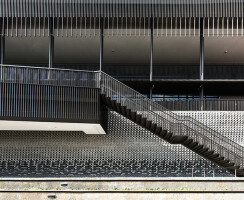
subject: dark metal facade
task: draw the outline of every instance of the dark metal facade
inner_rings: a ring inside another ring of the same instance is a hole
[[[0,18],[3,24],[2,29],[6,29],[5,35],[28,36],[26,35],[42,36],[49,35],[50,32],[46,32],[45,29],[55,29],[54,35],[76,36],[97,35],[101,26],[101,21],[104,20],[104,26],[108,31],[107,35],[129,35],[133,34],[138,35],[150,35],[150,26],[157,30],[152,34],[161,35],[193,35],[200,34],[200,18],[205,22],[201,25],[208,29],[208,36],[210,29],[217,29],[217,31],[212,33],[218,35],[229,35],[229,30],[237,29],[237,35],[243,35],[244,13],[243,9],[244,5],[243,1],[239,0],[132,0],[66,0],[22,0],[0,0]],[[50,27],[50,21],[53,21],[53,27]],[[119,30],[123,28],[127,30],[124,32]],[[138,29],[145,29],[142,31],[135,31]],[[172,29],[179,29],[179,31],[172,31]],[[144,30],[149,29],[149,31]]]
[[[91,0],[80,1],[76,0],[0,0],[1,64],[4,64],[5,44],[5,36],[38,36],[49,37],[49,69],[34,67],[21,67],[1,65],[0,102],[0,113],[2,119],[12,119],[94,122],[100,121],[100,112],[99,89],[113,101],[114,110],[124,115],[124,106],[138,117],[137,123],[142,123],[142,118],[148,120],[150,131],[155,131],[155,127],[168,130],[167,136],[161,136],[169,142],[172,134],[191,138],[193,150],[200,152],[208,151],[210,160],[211,152],[215,152],[213,156],[216,162],[231,168],[232,173],[238,172],[243,176],[243,146],[222,134],[193,117],[177,114],[163,107],[121,83],[104,73],[73,70],[66,70],[54,69],[54,36],[76,37],[81,36],[100,36],[100,57],[99,69],[121,79],[143,79],[149,82],[151,98],[153,93],[154,81],[162,79],[197,79],[200,83],[202,99],[204,91],[202,83],[212,78],[219,79],[223,76],[238,78],[243,78],[243,73],[234,73],[228,74],[225,70],[230,66],[217,66],[213,68],[204,65],[204,35],[223,36],[227,35],[244,36],[244,30],[244,2],[240,0],[135,0],[105,1]],[[106,122],[109,134],[105,136],[84,136],[80,133],[54,133],[46,136],[44,132],[39,133],[21,132],[18,139],[13,131],[1,133],[2,141],[8,141],[1,146],[1,174],[7,176],[44,176],[48,174],[54,176],[167,176],[171,173],[178,176],[186,174],[199,174],[197,170],[192,172],[190,168],[198,168],[204,166],[205,173],[213,175],[216,169],[226,175],[226,171],[217,167],[212,163],[201,158],[190,152],[183,147],[168,145],[134,123],[109,110]],[[120,36],[150,36],[150,66],[126,66],[122,69],[118,66],[104,66],[104,40],[103,35]],[[153,55],[153,35],[160,36],[200,36],[200,66],[169,65],[163,68],[154,64]],[[43,143],[27,146],[31,142],[41,138],[54,137],[49,145],[57,144],[52,148],[47,146],[43,149]],[[201,105],[196,105],[196,109],[203,110],[212,106],[205,107],[205,101],[199,101]],[[16,144],[12,147],[13,139],[19,142],[24,138],[23,147]],[[243,65],[239,68],[232,69],[232,72],[243,72]],[[212,73],[215,69],[221,72],[219,77]],[[179,152],[179,157],[173,154]],[[181,163],[182,158],[187,161]],[[93,68],[98,69],[98,65]]]
[[[0,82],[0,119],[39,121],[52,121],[75,122],[83,122],[100,123],[100,92],[99,88],[95,87],[97,83],[97,78],[96,73],[92,73],[83,71],[61,70],[53,70],[46,68],[38,68],[7,66],[1,66],[2,74],[2,78]]]
[[[226,159],[230,162],[234,163],[233,168],[243,165],[242,152],[243,154],[242,146],[217,132],[213,129],[194,119],[194,118],[178,115],[168,110],[108,75],[102,72],[77,71],[58,69],[21,67],[1,65],[1,112],[3,119],[21,119],[25,118],[28,120],[55,120],[64,119],[65,121],[74,120],[94,120],[99,119],[100,112],[99,107],[99,97],[100,91],[117,103],[111,107],[119,113],[115,114],[122,120],[122,115],[128,117],[121,107],[129,108],[134,122],[133,113],[140,115],[142,119],[146,119],[152,125],[160,126],[162,131],[167,130],[168,134],[166,141],[173,134],[180,136],[193,138],[192,140],[206,147],[210,152],[214,152]],[[114,164],[117,165],[113,160],[105,159],[105,163],[95,163],[104,160],[105,153],[101,150],[99,159],[95,162],[93,157],[87,157],[87,154],[82,154],[84,160],[72,161],[77,165],[86,163],[84,169],[80,169],[82,176],[108,176],[104,171],[104,167],[109,166],[113,169],[109,175],[114,176]],[[149,161],[144,161],[143,167],[150,170],[155,167],[160,169],[153,173],[141,173],[141,167],[136,167],[126,171],[122,170],[117,174],[131,177],[131,173],[137,176],[155,176],[156,172],[159,176],[164,176],[166,172],[162,171],[162,166],[167,168],[169,164],[162,160],[156,158]],[[28,163],[31,167],[34,163],[45,168],[46,164],[42,164],[38,161],[33,159],[36,155],[43,163],[43,159],[54,164],[55,162],[46,158],[39,158],[40,154],[36,152],[23,162]],[[137,165],[143,157],[137,157],[138,149],[135,149],[136,154],[129,158],[129,163]],[[110,110],[106,115],[106,108],[102,119],[107,126],[107,130],[109,134],[109,127],[108,123],[112,123],[109,117]],[[3,158],[2,161],[11,168],[12,164],[17,165],[16,160]],[[2,171],[10,176],[23,175],[23,172],[16,172],[10,173],[8,168]],[[128,158],[120,158],[120,169],[127,165]],[[60,167],[62,161],[66,167],[70,164],[63,158],[56,163]],[[53,170],[52,167],[39,172],[34,171],[44,177],[48,170]],[[190,162],[195,167],[199,165],[198,162]],[[90,164],[95,166],[90,173]],[[132,135],[133,129],[126,129]],[[116,130],[121,128],[118,121]],[[97,172],[97,167],[102,168],[101,172]],[[148,131],[154,132],[153,126],[151,127]],[[118,139],[120,136],[120,131],[116,132]],[[55,169],[52,173],[60,175]],[[12,134],[11,130],[3,133]],[[70,175],[69,170],[63,174]],[[176,159],[171,154],[170,159]],[[181,168],[178,176],[182,175]],[[84,85],[91,86],[85,89]],[[3,148],[4,151],[8,151],[8,148]],[[74,174],[79,175],[78,170]],[[135,126],[131,121],[132,125],[131,128]],[[64,75],[60,79],[60,74]],[[121,156],[126,156],[123,152]],[[143,126],[141,127],[137,125],[141,130]],[[4,152],[2,156],[6,156]],[[90,163],[90,159],[94,160]],[[211,165],[216,170],[215,166]],[[183,155],[186,157],[190,155]],[[240,174],[241,168],[238,172]]]
[[[75,17],[140,17],[211,17],[243,17],[243,1],[239,0],[37,0],[0,0],[1,6],[0,17]]]

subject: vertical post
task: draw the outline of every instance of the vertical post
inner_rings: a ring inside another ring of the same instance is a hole
[[[204,80],[204,19],[201,19],[200,22],[200,80]]]
[[[1,77],[0,77],[2,81],[3,75],[3,69],[2,65],[4,64],[5,50],[5,33],[4,29],[5,30],[4,26],[3,21],[4,20],[0,19],[0,56],[1,72]]]
[[[204,19],[201,19],[200,22],[200,80],[203,81],[204,79]],[[203,110],[203,105],[204,93],[204,89],[203,84],[201,84],[200,89],[200,96],[201,106],[201,110]]]
[[[152,83],[153,77],[153,43],[154,29],[153,24],[153,20],[151,17],[151,25],[150,23],[151,32],[150,47],[150,99],[152,99],[152,93],[153,87]]]
[[[100,20],[100,63],[99,67],[100,65],[99,69],[100,73],[102,71],[103,63],[103,53],[104,47],[103,49],[104,41],[104,20],[102,17]]]
[[[104,19],[102,18],[100,18],[99,27],[100,25],[100,54],[99,69],[99,86],[102,91],[102,77],[103,61],[103,54],[104,46],[103,48],[104,40]]]
[[[49,18],[49,68],[53,68],[54,58],[54,41],[53,26],[54,26],[53,23],[53,19],[51,18]]]

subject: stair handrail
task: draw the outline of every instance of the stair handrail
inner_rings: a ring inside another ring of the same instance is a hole
[[[102,74],[106,76],[120,84],[121,86],[125,87],[138,96],[142,97],[142,99],[146,99],[147,102],[150,102],[150,106],[155,107],[156,104],[157,111],[160,111],[166,114],[171,116],[172,118],[177,120],[178,121],[185,122],[187,121],[195,125],[194,126],[194,127],[198,126],[199,127],[203,130],[214,134],[215,139],[218,138],[222,140],[224,142],[232,146],[232,147],[237,154],[237,152],[235,151],[239,150],[238,155],[242,154],[244,148],[240,145],[226,137],[220,134],[216,131],[198,121],[188,116],[180,116],[165,108],[161,105],[157,103],[152,101],[143,95],[131,88],[105,73],[103,71]],[[243,159],[243,155],[238,157],[242,157]],[[158,108],[161,107],[162,109]],[[120,95],[122,94],[117,94]],[[230,150],[229,148],[228,150]],[[102,86],[101,87],[102,89]],[[242,162],[243,164],[243,161]]]
[[[190,127],[184,123],[180,122],[169,122],[171,121],[167,122],[171,124],[171,126],[173,126],[182,125],[189,129],[193,130],[194,131],[199,135],[202,137],[200,138],[205,138],[206,140],[206,136],[202,134],[202,133],[195,130]],[[151,113],[151,115],[156,115],[159,119],[160,117],[162,121],[165,120],[167,121],[167,119],[166,119],[161,115],[157,113],[150,110],[145,111],[148,113]],[[231,152],[235,154],[236,154],[237,157],[240,158],[242,157],[240,156],[234,151],[230,149],[227,149],[225,146],[221,145],[221,148],[223,148],[227,150],[229,151],[227,152]],[[139,104],[140,108],[144,107],[142,106],[140,104],[132,100],[133,99],[126,98],[126,101],[130,101],[131,102],[135,105],[138,105]],[[226,143],[233,146],[233,144],[229,142],[234,142],[232,141],[227,138],[228,140],[224,142]],[[219,134],[215,136],[215,139],[221,139],[221,135]],[[116,90],[113,90],[109,89],[109,90],[115,92],[113,93],[118,94]],[[217,144],[214,145],[218,144],[219,146],[220,144],[215,141],[211,141]],[[211,138],[207,137],[208,140],[211,140]],[[146,109],[144,106],[145,109],[143,110],[147,110]],[[212,149],[212,146],[211,147]]]
[[[19,69],[40,70],[44,70],[48,72],[56,71],[60,71],[69,72],[69,76],[71,79],[73,74],[74,76],[76,72],[79,73],[81,72],[86,74],[91,73],[95,75],[91,81],[93,86],[102,89],[102,83],[100,79],[100,74],[108,77],[112,80],[119,84],[119,86],[123,86],[126,90],[130,92],[130,95],[125,95],[121,98],[126,98],[133,101],[133,98],[128,96],[135,96],[134,102],[135,104],[135,100],[138,100],[146,102],[145,106],[142,102],[140,106],[144,108],[158,118],[161,118],[168,121],[166,122],[170,124],[172,128],[172,124],[180,124],[188,129],[194,130],[194,132],[197,132],[200,138],[207,137],[202,133],[205,133],[209,135],[207,138],[210,142],[214,143],[222,148],[223,150],[226,149],[229,151],[234,152],[234,156],[242,159],[242,166],[243,164],[243,156],[238,156],[243,154],[243,150],[244,148],[235,142],[224,136],[220,134],[216,131],[189,116],[180,116],[174,113],[168,109],[146,97],[138,92],[131,88],[114,78],[103,72],[99,71],[78,70],[66,69],[53,68],[39,67],[24,66],[8,65],[1,65],[1,81],[3,81],[2,78],[4,78],[2,72],[3,74],[4,69],[8,70],[11,68]],[[229,149],[225,148],[222,144],[212,140],[214,135],[214,139],[218,138],[227,145],[229,146]],[[36,83],[39,83],[39,80],[32,80]],[[121,92],[116,94],[119,96],[122,96]],[[167,117],[165,118],[161,115],[163,114]],[[156,112],[162,112],[159,114]],[[18,81],[23,81],[22,79]],[[52,82],[49,83],[52,84]],[[72,85],[75,86],[77,85]]]

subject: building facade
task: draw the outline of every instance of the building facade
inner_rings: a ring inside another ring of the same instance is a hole
[[[243,133],[244,97],[242,89],[244,82],[244,19],[244,2],[239,0],[173,0],[117,0],[113,1],[105,0],[44,0],[40,1],[28,0],[0,0],[0,26],[1,42],[0,47],[1,73],[0,124],[1,176],[12,177],[21,176],[40,177],[51,176],[102,177],[121,176],[130,177],[147,176],[151,177],[184,176],[243,176]]]

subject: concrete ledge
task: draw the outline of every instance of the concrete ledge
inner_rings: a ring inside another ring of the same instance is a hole
[[[24,190],[0,190],[0,194],[3,193],[82,193],[80,194],[85,193],[224,193],[222,194],[229,193],[233,193],[244,194],[244,191],[172,191],[154,190],[133,190],[129,191],[123,190],[28,190],[30,191]]]
[[[244,177],[126,177],[120,178],[122,177],[104,178],[98,178],[100,177],[94,178],[66,178],[62,177],[54,178],[56,177],[44,178],[6,178],[2,177],[1,179],[0,177],[0,181],[239,181],[244,182]]]
[[[28,178],[0,178],[0,190],[13,191],[18,191],[22,190],[25,191],[38,190],[45,191],[56,190],[60,191],[64,190],[93,191],[116,191],[120,190],[125,191],[190,191],[194,192],[201,191],[209,191],[230,192],[234,191],[238,192],[242,192],[244,187],[244,178],[74,178],[34,178],[36,179]]]
[[[128,199],[153,200],[157,199],[158,200],[175,199],[200,200],[204,200],[208,199],[215,200],[243,199],[243,193],[241,192],[235,193],[231,192],[221,192],[223,193],[213,192],[209,193],[209,192],[204,193],[194,192],[154,192],[141,192],[143,191],[131,192],[126,191],[124,192],[118,191],[114,192],[108,191],[110,192],[98,191],[94,192],[89,191],[87,192],[81,191],[83,192],[65,191],[30,191],[32,192],[22,191],[13,192],[9,191],[3,192],[0,191],[0,199],[17,200],[21,200],[26,199],[24,200],[43,199],[66,199],[85,200],[83,199],[90,200],[105,200],[124,199]]]

